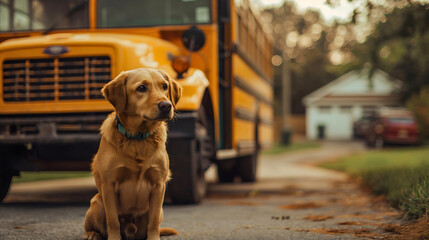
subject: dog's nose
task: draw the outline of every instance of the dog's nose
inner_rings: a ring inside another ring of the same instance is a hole
[[[172,106],[170,102],[166,101],[163,101],[158,104],[158,108],[162,111],[160,112],[166,113],[170,112]]]

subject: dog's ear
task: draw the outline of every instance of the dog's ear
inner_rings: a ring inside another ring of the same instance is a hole
[[[170,101],[172,102],[174,108],[175,108],[177,103],[181,97],[182,95],[182,88],[180,84],[175,80],[171,77],[167,75],[169,80],[170,85],[169,92]]]
[[[181,97],[182,95],[182,88],[180,84],[165,72],[160,70],[160,72],[164,77],[166,79],[169,81],[169,85],[170,85],[169,89],[168,96],[174,108],[175,108],[177,103]]]
[[[126,90],[127,72],[121,72],[116,78],[112,80],[103,87],[101,91],[106,99],[114,106],[115,110],[119,113],[124,111],[126,107],[127,101]]]

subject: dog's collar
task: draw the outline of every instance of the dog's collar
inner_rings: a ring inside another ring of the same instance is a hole
[[[128,139],[137,140],[143,140],[150,136],[150,132],[138,132],[138,133],[134,135],[127,132],[126,131],[125,127],[123,125],[120,121],[117,115],[116,114],[117,127],[118,131]]]

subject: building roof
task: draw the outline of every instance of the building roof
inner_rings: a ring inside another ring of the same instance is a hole
[[[369,68],[367,67],[360,70],[354,70],[347,73],[311,93],[303,98],[303,103],[307,106],[314,103],[324,103],[341,102],[345,103],[362,102],[379,102],[394,103],[397,99],[397,91],[400,86],[400,82],[397,80],[392,78],[386,73],[379,69],[375,69],[370,82],[369,77]]]

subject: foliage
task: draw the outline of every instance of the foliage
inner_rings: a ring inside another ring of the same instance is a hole
[[[401,95],[404,103],[424,86],[429,86],[429,3],[415,0],[390,0],[386,1],[364,0],[349,0],[349,2],[356,2],[356,8],[348,23],[326,23],[317,11],[309,10],[304,13],[298,13],[293,2],[286,1],[282,6],[264,10],[264,16],[271,21],[275,42],[275,46],[283,52],[284,59],[290,68],[291,82],[292,113],[303,113],[304,111],[301,101],[304,96],[326,84],[337,77],[351,70],[361,68],[368,63],[372,64],[373,69],[380,68],[394,78],[402,81]],[[327,4],[334,8],[341,5],[340,1],[332,0],[327,0]]]
[[[407,197],[401,206],[408,212],[408,216],[416,218],[423,216],[429,216],[429,177],[428,175],[429,167],[425,167],[418,170],[418,175],[414,175],[414,179],[418,179],[417,180],[416,184],[412,185],[408,192]]]
[[[386,12],[388,12],[382,20],[377,23],[373,32],[368,37],[364,43],[355,47],[354,52],[357,60],[362,64],[366,62],[371,62],[374,69],[379,68],[383,70],[393,77],[402,81],[403,85],[401,91],[403,100],[406,100],[412,95],[418,92],[422,86],[429,85],[429,4],[417,2],[409,1],[405,4],[400,5],[389,12],[386,6]]]
[[[412,95],[410,99],[407,102],[407,107],[412,111],[413,111],[416,116],[419,126],[421,136],[425,139],[429,139],[429,86],[426,87],[421,89],[419,93],[417,94]]]
[[[361,178],[363,183],[371,188],[375,193],[386,195],[387,198],[394,206],[404,210],[408,217],[413,218],[417,218],[428,215],[429,211],[429,148],[425,145],[424,147],[391,149],[380,151],[373,151],[347,157],[343,158],[338,161],[320,164],[322,166],[332,169],[344,171],[355,177]]]
[[[275,45],[280,51],[290,71],[291,85],[292,113],[299,114],[304,113],[304,107],[302,104],[302,98],[317,89],[338,77],[346,71],[351,69],[355,65],[340,66],[336,67],[334,63],[350,57],[346,52],[351,52],[352,48],[355,44],[355,40],[353,31],[352,24],[343,24],[337,23],[329,24],[325,22],[317,11],[309,10],[304,13],[299,13],[296,9],[294,3],[287,1],[282,6],[265,10],[264,13],[265,18],[270,20],[273,29]],[[345,54],[339,54],[339,51],[345,52]]]
[[[428,216],[429,212],[429,165],[422,165],[422,166],[411,168],[396,168],[367,171],[363,171],[362,174],[363,183],[372,188],[375,193],[386,195],[388,200],[396,207],[403,210],[409,218],[418,218]]]

